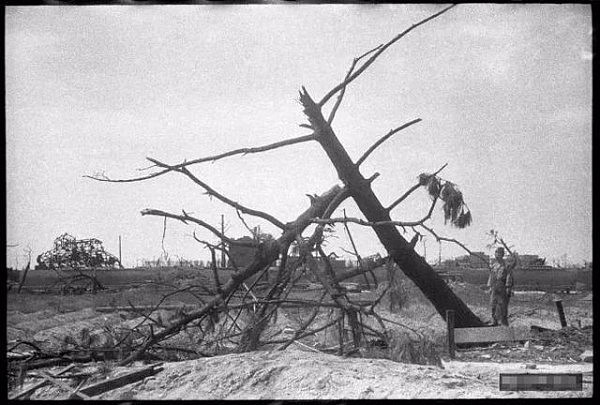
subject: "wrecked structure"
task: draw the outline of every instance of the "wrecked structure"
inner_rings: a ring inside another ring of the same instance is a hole
[[[61,269],[70,268],[74,269],[87,268],[96,268],[100,267],[105,268],[123,268],[117,257],[105,251],[100,240],[93,238],[79,240],[69,234],[65,233],[54,240],[54,248],[37,256],[37,262],[36,269]]]

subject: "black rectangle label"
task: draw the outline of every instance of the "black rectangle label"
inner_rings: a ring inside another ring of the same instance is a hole
[[[502,391],[582,391],[582,373],[501,373],[499,376],[499,389]]]

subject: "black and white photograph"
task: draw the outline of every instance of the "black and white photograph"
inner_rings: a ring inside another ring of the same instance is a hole
[[[303,400],[593,398],[592,157],[593,6],[585,3],[468,3],[286,2],[148,4],[132,1],[75,5],[50,0],[39,4],[5,6],[6,328],[6,389],[9,400]]]

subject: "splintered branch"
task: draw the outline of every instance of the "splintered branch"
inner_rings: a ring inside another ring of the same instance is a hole
[[[422,121],[420,118],[418,118],[407,123],[401,126],[391,130],[385,135],[375,142],[358,160],[355,164],[359,166],[363,163],[372,152],[384,142],[398,132],[412,125]]]
[[[386,210],[388,213],[399,204],[403,201],[411,194],[421,186],[423,185],[419,182],[420,183],[415,184],[400,197],[396,200],[388,207],[387,206]],[[432,176],[436,176],[449,164],[447,163],[446,163],[439,169],[434,173],[433,172]]]
[[[358,69],[352,75],[336,86],[330,91],[317,103],[319,107],[322,107],[331,97],[344,88],[366,70],[386,49],[417,27],[437,17],[454,7],[456,5],[452,5],[445,8],[439,12],[428,17],[413,25],[395,37],[384,45],[378,48],[376,52]]]
[[[236,155],[243,155],[264,152],[282,147],[314,140],[314,135],[311,134],[273,143],[271,144],[257,147],[243,148],[233,150],[216,155],[195,159],[181,163],[147,175],[134,178],[122,179],[111,179],[105,176],[92,176],[86,175],[82,176],[98,181],[116,183],[126,183],[147,180],[190,165],[206,162],[214,162],[220,159]]]
[[[471,255],[475,256],[482,260],[486,265],[486,266],[490,267],[487,259],[481,255],[477,253],[473,252],[462,243],[456,239],[439,236],[433,229],[422,224],[418,224],[434,236],[438,242],[443,241],[453,243],[459,246]]]
[[[339,206],[341,203],[351,196],[350,190],[346,187],[342,188],[344,189],[341,189],[328,206],[323,214],[323,218],[329,218],[332,214]]]
[[[285,229],[285,225],[280,221],[268,213],[246,207],[224,196],[199,179],[186,168],[184,167],[175,169],[174,166],[170,166],[157,160],[152,158],[147,158],[158,166],[168,168],[183,173],[195,183],[206,190],[206,194],[213,196],[228,205],[246,214],[262,218],[270,222],[281,229]]]

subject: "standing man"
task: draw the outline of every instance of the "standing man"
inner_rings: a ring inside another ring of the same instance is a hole
[[[513,278],[513,269],[516,264],[516,259],[509,264],[505,262],[504,257],[505,252],[503,247],[498,247],[495,252],[495,257],[496,261],[491,267],[487,285],[491,290],[490,302],[492,311],[493,325],[496,326],[500,323],[502,325],[508,326],[508,305],[511,294],[512,296]]]

